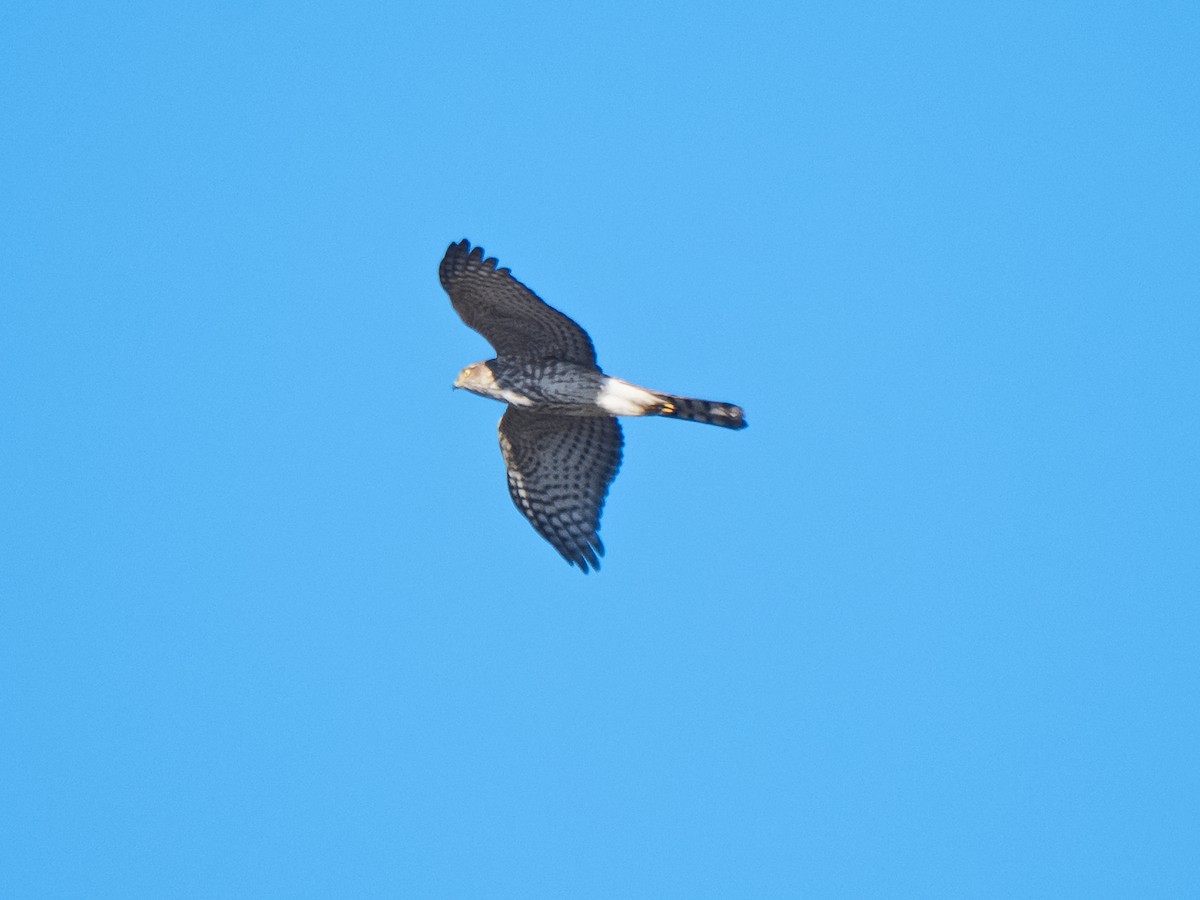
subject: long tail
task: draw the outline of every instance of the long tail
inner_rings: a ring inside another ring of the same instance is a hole
[[[658,415],[716,425],[733,429],[741,429],[747,427],[742,408],[733,404],[683,397],[658,392],[654,392],[657,402],[646,409],[646,414]]]

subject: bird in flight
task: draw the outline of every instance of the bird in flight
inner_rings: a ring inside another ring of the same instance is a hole
[[[450,244],[439,267],[439,278],[461,320],[491,343],[497,358],[470,364],[460,371],[453,385],[507,404],[497,428],[511,499],[536,530],[571,564],[585,571],[598,568],[605,549],[597,533],[604,500],[621,462],[623,439],[617,416],[659,415],[739,429],[747,425],[741,408],[732,404],[701,400],[650,390],[601,372],[591,339],[579,325],[541,299],[492,258],[465,240]]]

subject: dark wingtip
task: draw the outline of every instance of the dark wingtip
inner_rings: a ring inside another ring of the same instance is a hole
[[[484,258],[484,251],[482,247],[477,245],[473,247],[468,239],[464,238],[460,241],[449,244],[439,268],[439,277],[444,287],[449,291],[449,282],[457,275],[468,270],[481,268],[497,269],[497,260],[493,258]],[[506,273],[508,269],[500,269],[500,273]]]
[[[468,265],[477,264],[489,268],[496,268],[498,261],[491,257],[485,258],[485,252],[481,245],[472,246],[469,240],[465,238],[458,242],[452,242],[448,247],[442,265],[460,265],[464,259]]]
[[[445,258],[448,259],[462,255],[468,255],[471,249],[471,245],[468,239],[465,238],[457,242],[451,242],[446,249]]]
[[[439,275],[444,279],[459,269],[464,260],[468,259],[471,251],[471,246],[467,238],[459,242],[451,242],[448,246],[439,267]]]
[[[605,554],[605,548],[597,535],[593,535],[589,541],[576,549],[574,555],[568,555],[569,551],[562,549],[558,550],[571,567],[578,567],[584,575],[592,571],[597,572],[601,569],[600,557]]]

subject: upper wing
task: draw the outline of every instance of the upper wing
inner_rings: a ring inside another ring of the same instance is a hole
[[[507,471],[509,491],[514,503],[536,529],[571,565],[578,565],[586,574],[589,566],[597,570],[604,548],[598,534],[600,517],[607,491],[619,468],[622,452],[622,432],[616,419],[608,416],[587,417],[550,415],[509,407],[499,421],[499,440]]]
[[[548,305],[512,276],[508,268],[498,268],[496,258],[484,258],[482,247],[473,248],[466,239],[449,246],[439,268],[439,278],[457,313],[468,326],[483,335],[495,349],[498,356],[519,355],[552,358],[592,366],[596,364],[595,352],[588,334],[568,317]]]

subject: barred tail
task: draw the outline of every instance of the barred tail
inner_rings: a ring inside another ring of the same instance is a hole
[[[733,429],[740,429],[747,426],[742,409],[738,406],[731,404],[690,398],[655,392],[657,403],[648,409],[646,413],[716,425]]]

